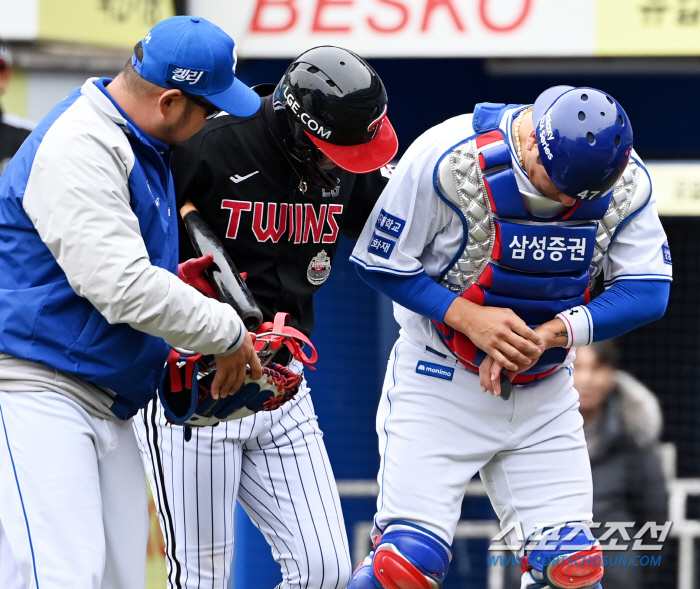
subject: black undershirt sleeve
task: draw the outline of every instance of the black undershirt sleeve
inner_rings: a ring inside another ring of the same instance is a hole
[[[209,192],[211,185],[210,165],[201,157],[201,148],[205,134],[201,132],[179,145],[173,152],[172,169],[178,212],[179,256],[179,262],[198,257],[189,239],[183,222],[178,210],[189,200],[194,206],[199,208],[201,201]]]
[[[211,175],[208,171],[210,167],[202,155],[202,144],[207,136],[201,132],[179,145],[173,152],[172,171],[175,188],[178,209],[184,205],[188,199],[196,206],[198,201],[206,194],[211,187]]]

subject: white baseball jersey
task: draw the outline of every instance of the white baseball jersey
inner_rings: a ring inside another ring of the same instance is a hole
[[[237,499],[265,537],[281,570],[282,581],[278,588],[339,589],[345,588],[351,572],[349,548],[337,489],[306,382],[302,381],[300,391],[294,399],[275,411],[257,413],[243,419],[224,422],[214,427],[193,428],[190,442],[184,440],[184,427],[167,424],[160,402],[154,401],[135,418],[135,430],[151,486],[167,548],[166,559],[169,588],[228,587],[234,547],[234,511]],[[304,366],[294,360],[289,367],[299,374]]]
[[[464,231],[461,220],[438,194],[434,184],[435,167],[441,157],[454,146],[475,133],[471,113],[450,119],[424,133],[409,148],[398,164],[391,179],[377,203],[354,249],[351,260],[369,270],[407,276],[423,272],[435,279],[441,277],[459,249]],[[667,248],[666,237],[659,220],[650,178],[640,158],[633,152],[632,157],[642,169],[633,202],[641,204],[640,209],[617,233],[604,259],[603,266],[606,287],[620,280],[650,279],[671,280],[671,267],[664,255]],[[405,336],[419,345],[450,353],[430,320],[394,303],[394,314]],[[513,108],[502,117],[500,128],[510,149],[516,181],[521,191],[537,195],[537,191],[519,165],[512,139],[511,127],[513,118],[521,109]],[[394,221],[394,227],[378,229],[378,218],[389,215]]]
[[[503,528],[515,525],[527,537],[539,524],[591,520],[592,490],[590,467],[569,358],[549,376],[521,385],[516,384],[508,401],[482,393],[478,374],[467,369],[446,346],[431,320],[394,303],[394,313],[402,331],[389,360],[376,422],[381,460],[378,481],[380,485],[373,539],[395,520],[413,523],[451,543],[460,513],[460,507],[468,482],[478,471]],[[423,273],[439,281],[455,262],[465,244],[465,227],[457,213],[437,193],[439,161],[474,134],[471,114],[451,119],[427,131],[407,150],[374,209],[350,258],[366,270],[411,277]],[[621,224],[601,263],[607,286],[623,280],[670,280],[672,274],[665,236],[657,214],[651,182],[641,160],[633,152],[635,170],[634,193],[629,197],[633,213]],[[513,117],[523,109],[516,106],[503,114],[499,127],[510,154],[518,189],[529,212],[533,206],[555,208],[561,204],[540,196],[519,165],[511,136]],[[508,540],[514,545],[524,538],[511,535]]]

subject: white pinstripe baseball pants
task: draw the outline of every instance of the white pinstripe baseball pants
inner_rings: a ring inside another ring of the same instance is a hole
[[[190,442],[184,442],[184,427],[166,425],[160,403],[152,403],[135,418],[135,428],[156,503],[165,540],[169,588],[213,587],[227,589],[234,546],[233,514],[237,499],[265,537],[281,570],[281,588],[340,589],[346,587],[351,571],[348,544],[337,490],[306,382],[295,400],[272,412],[263,412],[241,420],[222,423],[215,427],[194,428]]]

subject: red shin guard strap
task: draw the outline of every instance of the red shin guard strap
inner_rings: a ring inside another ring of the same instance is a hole
[[[598,545],[590,549],[572,553],[550,564],[547,571],[549,577],[558,587],[576,589],[592,585],[601,579],[604,571],[602,550]]]
[[[388,549],[379,549],[375,554],[373,561],[373,573],[385,589],[433,589],[432,585],[425,576],[414,566],[407,560],[400,555]]]

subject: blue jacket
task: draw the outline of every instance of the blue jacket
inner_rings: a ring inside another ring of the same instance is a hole
[[[90,80],[57,105],[27,139],[0,179],[0,350],[16,358],[30,360],[73,375],[117,393],[111,411],[120,419],[130,418],[153,397],[170,346],[163,340],[202,351],[201,338],[169,336],[177,331],[194,334],[213,307],[216,321],[222,321],[220,303],[206,299],[176,279],[178,255],[176,209],[168,146],[140,131],[105,91],[104,80]],[[240,321],[230,311],[212,353],[233,349],[241,333]],[[188,309],[198,316],[198,322],[186,317]]]

